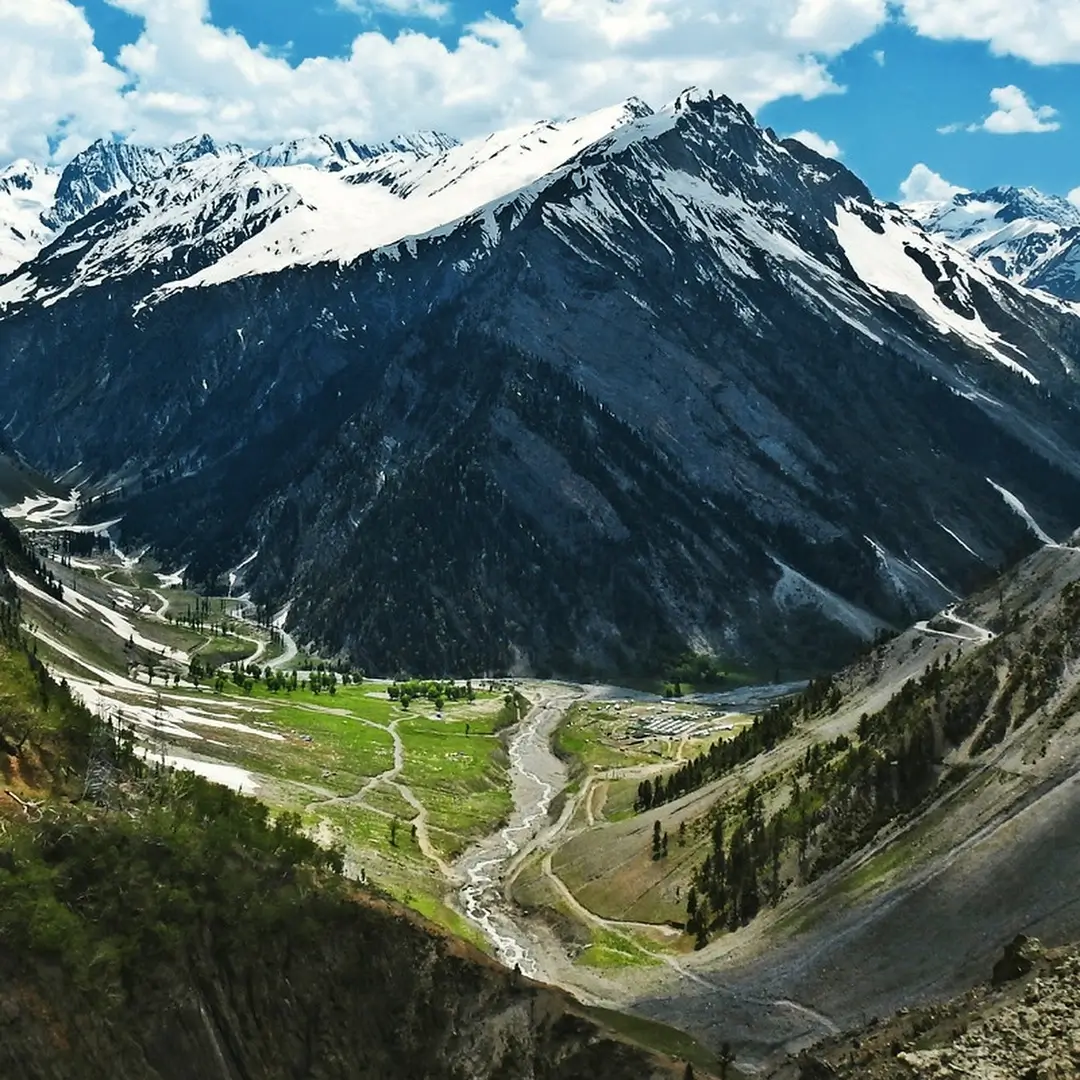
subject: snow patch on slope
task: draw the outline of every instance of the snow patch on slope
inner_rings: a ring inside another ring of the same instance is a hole
[[[970,554],[981,562],[986,561],[967,543],[955,532],[940,522],[936,522],[941,529],[945,532]]]
[[[303,165],[335,171],[393,153],[410,153],[419,158],[439,153],[458,145],[458,139],[438,132],[429,131],[397,136],[384,143],[368,144],[324,134],[278,143],[254,155],[250,160],[262,168]]]
[[[1016,495],[988,477],[987,481],[1002,497],[1009,506],[1025,523],[1034,535],[1044,544],[1050,546],[1058,546],[1056,542],[1042,529],[1023,503]]]
[[[916,204],[907,209],[930,232],[942,235],[953,245],[995,272],[1018,284],[1047,291],[1060,297],[1076,299],[1080,272],[1080,209],[1063,197],[1043,194],[1034,189],[1005,187],[991,189],[985,192],[959,194],[947,202]]]
[[[914,560],[910,563],[898,557],[869,536],[864,535],[863,539],[870,545],[878,560],[883,578],[898,597],[911,599],[916,605],[922,605],[928,600],[938,603],[944,597],[956,599],[957,595],[920,563]]]
[[[52,236],[52,231],[42,221],[42,216],[54,203],[60,178],[57,173],[25,161],[19,161],[0,171],[0,279],[35,256]]]
[[[972,307],[970,317],[966,317],[944,303],[918,263],[906,253],[905,247],[923,253],[939,265],[946,254],[935,248],[924,234],[898,216],[884,215],[880,234],[868,226],[861,215],[842,205],[837,207],[837,223],[832,227],[854,271],[863,282],[884,294],[907,298],[939,332],[956,334],[1036,385],[1039,381],[1032,372],[1003,351],[1004,342],[1000,335],[989,329]]]

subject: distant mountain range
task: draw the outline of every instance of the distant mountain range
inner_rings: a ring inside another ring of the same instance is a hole
[[[1011,191],[907,209],[879,202],[847,168],[758,126],[746,110],[725,98],[691,90],[657,113],[635,100],[573,120],[519,127],[463,143],[429,132],[373,147],[333,137],[287,142],[257,154],[199,139],[163,150],[97,143],[56,176],[24,165],[0,175],[20,196],[0,195],[0,232],[11,268],[0,280],[0,426],[30,462],[60,472],[80,462],[85,485],[122,486],[123,544],[148,543],[199,582],[234,570],[258,599],[288,608],[290,628],[375,670],[615,671],[660,666],[685,649],[718,653],[770,673],[827,666],[882,629],[942,606],[1011,554],[1072,529],[1080,517],[1079,312],[1068,286],[1069,204]]]
[[[1080,208],[1060,196],[1045,195],[1031,188],[1003,187],[976,193],[962,193],[943,203],[913,205],[909,209],[927,230],[939,234],[998,273],[1021,285],[1046,291],[1066,300],[1080,301]]]

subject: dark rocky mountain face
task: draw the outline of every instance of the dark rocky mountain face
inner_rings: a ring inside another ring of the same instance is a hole
[[[1030,281],[1032,287],[1043,289],[1068,301],[1080,302],[1080,226],[1068,231],[1060,251],[1056,252]]]
[[[144,304],[150,284],[138,274],[76,289],[47,308],[28,303],[0,318],[0,417],[29,459],[59,471],[80,460],[101,482],[124,482],[124,544],[149,542],[198,581],[215,578],[259,549],[243,580],[261,602],[291,602],[290,626],[372,670],[452,671],[511,668],[608,672],[652,667],[687,647],[739,659],[766,675],[832,664],[883,627],[941,607],[1011,554],[1038,542],[1020,507],[1053,535],[1066,533],[1080,515],[1080,431],[1075,422],[1080,321],[1070,310],[1016,289],[921,229],[898,208],[880,205],[846,168],[758,128],[746,112],[725,99],[688,95],[661,115],[636,117],[531,189],[428,237],[372,252],[346,265],[328,262],[173,292]]]
[[[156,148],[103,140],[98,140],[69,163],[61,175],[54,206],[42,218],[48,227],[58,231],[78,221],[108,198],[140,183],[162,176],[171,166],[223,153],[239,153],[239,148],[230,146],[219,148],[211,137],[203,135],[172,147]]]
[[[76,979],[55,957],[12,948],[0,955],[0,1003],[7,1026],[0,1057],[3,1075],[62,1080],[189,1080],[194,1077],[253,1077],[281,1080],[302,1076],[341,1080],[382,1080],[389,1077],[425,1077],[434,1080],[671,1080],[683,1074],[682,1066],[612,1036],[560,992],[521,980],[463,945],[440,936],[380,903],[332,904],[317,895],[261,935],[216,915],[176,933],[185,955],[173,958],[157,947],[122,984]],[[95,891],[107,894],[111,881]]]

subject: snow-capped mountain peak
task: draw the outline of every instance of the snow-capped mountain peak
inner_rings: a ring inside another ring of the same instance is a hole
[[[1045,194],[1032,187],[1003,186],[989,189],[984,194],[983,198],[1002,203],[997,216],[1004,221],[1012,221],[1022,219],[1035,219],[1066,227],[1080,226],[1080,209],[1063,197],[1052,194]],[[957,196],[961,201],[966,196]]]
[[[209,134],[204,134],[181,142],[170,148],[174,164],[181,164],[199,159],[203,157],[237,158],[243,155],[243,148],[236,144],[219,144]]]
[[[211,265],[274,221],[304,205],[295,191],[239,155],[207,153],[164,169],[161,175],[147,179],[113,196],[106,211],[88,215],[73,224],[0,288],[0,301],[35,302],[49,306],[73,293],[130,277],[146,276],[149,288],[158,282],[186,276]]]
[[[633,98],[614,106],[564,121],[518,125],[460,143],[433,133],[398,138],[378,147],[381,152],[364,158],[358,144],[335,144],[326,137],[264,151],[251,159],[277,181],[294,189],[304,204],[220,261],[190,278],[164,287],[158,295],[297,266],[328,262],[346,263],[376,249],[450,228],[457,222],[481,212],[489,223],[492,244],[499,233],[494,221],[498,207],[518,199],[522,210],[544,185],[553,182],[559,169],[610,133],[652,114],[647,105]],[[363,159],[347,166],[342,154]]]
[[[242,152],[238,146],[217,144],[209,135],[204,134],[169,147],[147,147],[125,142],[100,139],[71,160],[61,175],[54,206],[45,214],[44,221],[47,226],[57,232],[83,217],[109,198],[141,183],[160,177],[174,165],[197,160],[204,156],[227,158],[238,157]]]
[[[17,190],[29,191],[42,182],[44,178],[55,178],[58,182],[58,174],[53,170],[47,167],[39,165],[27,159],[18,159],[0,170],[0,188],[6,193],[11,193]]]
[[[708,233],[738,274],[752,273],[757,248],[823,264],[826,274],[844,273],[846,239],[867,250],[875,244],[841,214],[840,248],[804,231],[809,207],[824,195],[839,207],[853,200],[855,220],[870,206],[891,239],[910,251],[896,266],[912,287],[904,294],[939,330],[959,333],[1007,364],[1018,358],[997,349],[995,334],[984,327],[972,330],[963,298],[942,301],[917,294],[966,289],[956,274],[975,275],[980,287],[1002,274],[1022,284],[1047,288],[1047,273],[1068,274],[1071,245],[1080,233],[1080,209],[1029,188],[1004,187],[960,195],[944,204],[908,208],[910,217],[885,220],[867,188],[843,166],[760,128],[742,104],[690,86],[657,112],[637,98],[569,120],[521,124],[462,142],[435,131],[422,131],[371,144],[325,134],[282,142],[253,154],[204,134],[164,149],[100,140],[73,159],[60,177],[41,181],[33,204],[42,223],[28,240],[26,209],[0,269],[9,271],[54,239],[55,243],[0,288],[0,304],[44,303],[119,276],[152,274],[146,300],[154,302],[182,290],[322,263],[349,264],[374,251],[395,259],[425,237],[442,238],[479,221],[484,239],[460,264],[467,274],[522,220],[545,191],[567,179],[580,190],[569,218],[562,209],[545,211],[553,228],[582,227],[586,218],[611,235],[636,227],[631,207],[616,213],[623,194],[609,189],[610,170],[636,170],[659,193],[674,218],[663,226]],[[960,271],[927,269],[951,262],[937,248],[946,243],[970,256]],[[857,259],[861,280],[878,288],[877,262]],[[913,219],[939,237],[929,249]]]
[[[1029,187],[1021,188],[1002,186],[979,192],[960,193],[944,203],[921,203],[908,208],[927,230],[939,234],[999,274],[1027,287],[1044,289],[1066,300],[1080,300],[1080,209],[1061,196],[1043,193]]]
[[[142,147],[126,143],[100,139],[72,159],[64,169],[58,187],[55,206],[45,215],[45,224],[57,232],[87,214],[111,196],[141,181],[162,174],[174,159],[167,150]]]

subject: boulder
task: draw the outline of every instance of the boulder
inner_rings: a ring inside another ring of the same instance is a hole
[[[1021,978],[1029,973],[1042,954],[1042,947],[1037,939],[1019,933],[1005,948],[1002,956],[995,964],[992,975],[992,981],[995,986]]]

